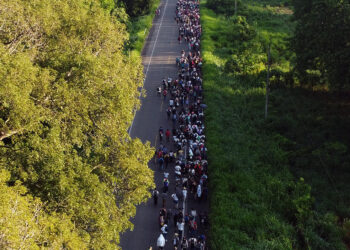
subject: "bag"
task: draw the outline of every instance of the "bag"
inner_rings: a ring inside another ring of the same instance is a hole
[[[195,245],[194,239],[192,237],[190,240],[190,245],[193,249]]]
[[[164,247],[165,245],[165,239],[163,235],[161,233],[157,240],[157,247]]]

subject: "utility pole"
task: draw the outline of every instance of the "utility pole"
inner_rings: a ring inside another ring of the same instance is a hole
[[[265,109],[265,119],[267,118],[268,114],[268,98],[269,93],[270,73],[271,60],[269,59],[271,59],[270,52],[270,44],[268,47],[268,54],[267,71],[266,88],[266,92]]]
[[[238,15],[237,14],[237,0],[235,0],[235,5],[234,16]]]

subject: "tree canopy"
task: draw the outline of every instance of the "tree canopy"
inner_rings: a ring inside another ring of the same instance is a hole
[[[153,0],[121,0],[122,4],[124,5],[127,12],[131,17],[135,17],[137,16],[144,15],[149,12],[153,2],[155,1]]]
[[[56,245],[62,247],[74,244],[84,248],[111,249],[119,242],[119,233],[132,226],[128,219],[135,213],[135,205],[145,200],[149,194],[148,190],[153,186],[153,172],[146,166],[152,154],[149,144],[142,144],[138,139],[132,140],[126,132],[132,120],[134,109],[139,107],[138,90],[142,83],[143,75],[140,60],[134,57],[129,58],[123,54],[123,46],[128,37],[125,26],[103,8],[99,0],[70,0],[57,1],[43,0],[5,0],[0,2],[0,106],[0,168],[1,172],[0,187],[6,191],[5,203],[0,204],[6,208],[0,217],[7,217],[7,211],[15,200],[19,200],[18,213],[13,215],[16,221],[23,213],[28,218],[30,230],[33,230],[33,237],[27,240],[28,246],[47,247]],[[15,237],[10,236],[19,228],[20,224],[14,226],[8,230],[7,223],[0,225],[0,245],[16,248],[21,240],[20,233]]]
[[[339,89],[349,88],[350,84],[350,2],[342,0],[332,0],[334,1],[320,0],[305,1],[299,0],[293,0],[295,11],[295,17],[298,22],[292,45],[297,57],[297,63],[296,68],[303,83],[321,83],[329,85],[331,89]]]

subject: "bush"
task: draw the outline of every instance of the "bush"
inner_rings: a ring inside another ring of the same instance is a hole
[[[347,163],[348,138],[325,143],[325,131],[337,131],[334,126],[335,122],[319,122],[318,116],[330,118],[330,114],[320,112],[320,103],[334,103],[329,100],[323,102],[308,92],[285,88],[296,81],[292,63],[294,56],[287,45],[293,31],[293,24],[287,14],[276,13],[282,2],[277,0],[256,1],[252,0],[244,2],[238,17],[229,17],[232,6],[225,10],[214,2],[208,0],[208,4],[215,12],[204,7],[205,2],[201,2],[201,18],[203,26],[202,49],[204,63],[203,67],[205,96],[208,107],[206,114],[207,138],[211,195],[210,234],[211,249],[344,249],[336,215],[349,215],[348,203],[350,186],[345,180],[350,176],[339,168],[335,168],[333,172],[340,171],[337,177],[337,183],[331,180],[328,166],[335,165],[341,159]],[[266,50],[271,43],[272,66],[271,71],[269,113],[268,119],[264,120],[264,114],[266,75]],[[327,163],[325,168],[320,167],[320,159],[316,160],[313,154],[321,157],[322,161]],[[343,135],[347,135],[346,130],[341,129]],[[339,127],[343,127],[344,123],[339,121]],[[333,160],[331,154],[337,156]],[[223,13],[224,17],[216,13]]]

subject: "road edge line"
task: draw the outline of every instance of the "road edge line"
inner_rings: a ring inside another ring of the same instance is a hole
[[[168,0],[166,0],[165,6],[164,7],[162,16],[159,25],[155,41],[153,45],[153,46],[150,57],[145,74],[144,78],[143,85],[140,91],[139,100],[141,97],[143,88],[147,78],[148,72],[153,56],[154,51],[158,40],[160,29],[162,25],[165,13],[166,8],[168,3]],[[134,122],[136,116],[137,110],[134,115],[134,117],[128,132],[129,136],[131,136],[131,133]]]

